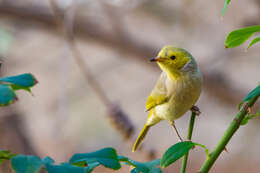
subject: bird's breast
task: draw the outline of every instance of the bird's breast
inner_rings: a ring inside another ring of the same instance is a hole
[[[156,114],[162,119],[173,121],[177,119],[187,112],[196,102],[198,99],[201,92],[201,86],[202,80],[199,70],[198,73],[190,74],[184,74],[181,78],[174,80],[173,80],[169,78],[165,81],[166,89],[167,87],[168,100],[166,103],[156,106],[155,109]]]

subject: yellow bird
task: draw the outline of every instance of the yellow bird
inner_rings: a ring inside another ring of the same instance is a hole
[[[174,121],[184,115],[188,110],[192,108],[200,96],[202,84],[202,76],[195,60],[189,52],[183,49],[172,46],[166,46],[161,49],[156,58],[151,59],[152,62],[157,62],[162,71],[160,76],[146,103],[146,108],[149,113],[148,118],[133,147],[132,150],[134,152],[142,141],[146,135],[150,127],[158,123],[162,120],[167,120],[174,129],[181,142],[182,140],[174,124]]]

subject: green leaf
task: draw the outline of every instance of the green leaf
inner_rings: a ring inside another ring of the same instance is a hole
[[[240,125],[246,125],[248,123],[249,119],[252,119],[248,116],[246,117],[241,121]]]
[[[250,92],[249,93],[242,101],[245,102],[251,100],[252,98],[256,98],[256,97],[260,96],[260,85],[257,86],[257,87]]]
[[[247,49],[251,47],[253,45],[258,42],[260,42],[260,36],[258,37],[257,37],[251,41]]]
[[[130,173],[141,173],[141,171],[136,168],[133,168]]]
[[[181,142],[177,143],[169,148],[163,155],[160,163],[161,167],[165,168],[171,164],[176,161],[187,153],[188,153],[189,150],[196,145],[196,144],[190,141],[183,141],[185,142]]]
[[[92,163],[88,164],[86,168],[84,168],[88,170],[87,171],[88,173],[93,171],[93,169],[100,165],[99,163],[95,162],[96,163]]]
[[[129,160],[130,159],[124,156],[118,156],[118,160],[121,161],[125,162]]]
[[[118,161],[118,156],[115,149],[111,148],[105,148],[95,152],[87,153],[81,153],[73,155],[69,162],[69,163],[74,164],[76,163],[74,162],[79,162],[86,161],[87,163],[88,164],[97,162],[108,168],[110,168],[116,170],[120,169],[121,167],[119,160]]]
[[[250,119],[252,119],[256,117],[260,116],[260,110],[255,114],[250,114],[244,118],[240,124],[242,125],[246,125]]]
[[[194,143],[195,145],[200,147],[204,149],[205,151],[205,153],[208,160],[210,158],[209,149],[204,145],[198,143]]]
[[[87,163],[86,161],[81,161],[79,162],[75,162],[71,164],[74,166],[81,167],[85,167],[83,168],[87,169],[87,172],[90,172],[95,168],[101,164],[97,162],[91,162]]]
[[[42,160],[43,163],[46,164],[53,164],[54,162],[54,160],[52,158],[48,157],[44,157]]]
[[[65,163],[60,165],[54,165],[48,164],[47,163],[46,168],[49,173],[81,173],[90,172],[86,169],[89,169],[87,168],[78,167],[68,164],[69,163]]]
[[[11,84],[10,87],[13,88],[11,89],[15,91],[18,90],[24,90],[29,92],[30,94],[31,92],[31,91],[30,87],[23,87],[16,85]]]
[[[141,169],[138,167],[133,169],[132,168],[131,173],[162,173],[162,170],[160,168],[154,167],[153,167],[146,171],[142,171],[142,169]]]
[[[130,159],[124,156],[118,156],[118,160],[122,161],[123,162],[128,165],[130,165],[134,167],[131,171],[131,173],[140,173],[138,172],[147,173],[152,173],[151,171],[155,172],[156,170],[158,171],[159,167],[158,169],[154,169],[156,168],[156,166],[160,165],[160,159],[152,160],[154,161],[144,162],[138,162]]]
[[[149,170],[149,168],[145,163],[139,162],[129,159],[129,162],[128,163],[133,166],[136,167],[130,172],[133,173],[131,172],[136,172],[149,173],[150,168]]]
[[[148,172],[151,173],[162,173],[162,170],[159,168],[153,168]]]
[[[44,163],[43,163],[39,157],[35,156],[15,155],[11,160],[11,163],[12,167],[16,173],[36,173],[40,170]]]
[[[27,73],[28,74],[23,74],[15,76],[5,77],[1,77],[0,80],[0,106],[5,106],[15,102],[17,99],[16,95],[14,92],[14,90],[23,89],[29,91],[30,91],[30,87],[31,87],[37,83],[37,80],[31,74]]]
[[[162,160],[158,159],[152,161],[146,162],[143,163],[148,167],[152,167],[159,166],[160,165],[160,161]]]
[[[6,106],[13,103],[17,100],[16,94],[14,92],[11,88],[10,86],[2,84],[0,84],[0,106]]]
[[[72,163],[73,166],[81,167],[85,167],[89,165],[88,164],[85,160],[83,161],[81,161]],[[100,163],[96,162],[97,163],[99,164]]]
[[[2,77],[0,78],[0,82],[2,82],[8,84],[12,87],[12,89],[16,90],[23,89],[29,91],[30,91],[30,87],[31,87],[38,83],[34,76],[33,75],[29,73],[24,73],[26,74],[16,75],[17,76]]]
[[[241,108],[242,105],[243,107],[243,102],[240,102],[238,105],[238,110],[242,109]]]
[[[12,154],[10,151],[6,150],[0,150],[0,164],[2,164],[5,160],[9,160],[17,154]]]
[[[158,160],[154,160],[149,162],[138,162],[134,161],[134,163],[131,159],[130,162],[132,162],[134,164],[137,170],[143,173],[155,173],[157,171],[158,173],[159,169],[161,172],[161,169],[156,167],[156,166],[160,165],[160,159],[156,159]]]
[[[229,33],[227,37],[225,42],[225,46],[226,48],[230,48],[235,47],[240,45],[250,38],[255,32],[259,32],[260,30],[260,25],[254,25],[256,26],[251,26],[236,30],[233,31]]]
[[[222,10],[222,13],[223,17],[226,11],[227,7],[231,1],[232,0],[225,0],[224,6]]]

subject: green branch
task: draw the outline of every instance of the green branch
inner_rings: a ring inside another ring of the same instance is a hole
[[[211,168],[221,153],[225,148],[225,147],[232,137],[236,131],[237,131],[241,124],[241,122],[245,117],[248,113],[248,108],[252,107],[256,101],[258,97],[256,97],[250,100],[245,104],[244,105],[240,111],[233,120],[230,124],[229,126],[222,137],[217,145],[210,155],[210,157],[205,161],[200,170],[200,173],[208,173],[208,172]]]
[[[193,132],[194,125],[196,114],[196,112],[192,112],[192,114],[190,120],[188,131],[187,138],[189,140],[191,140],[192,136],[192,132]],[[184,155],[182,162],[181,171],[181,173],[185,173],[186,172],[186,168],[188,159],[189,151],[188,153]]]

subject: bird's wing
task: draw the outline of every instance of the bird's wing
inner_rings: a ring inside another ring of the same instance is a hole
[[[167,76],[166,73],[162,72],[154,88],[148,98],[146,104],[146,110],[148,111],[150,110],[156,106],[162,104],[168,100],[168,97],[166,85]]]

